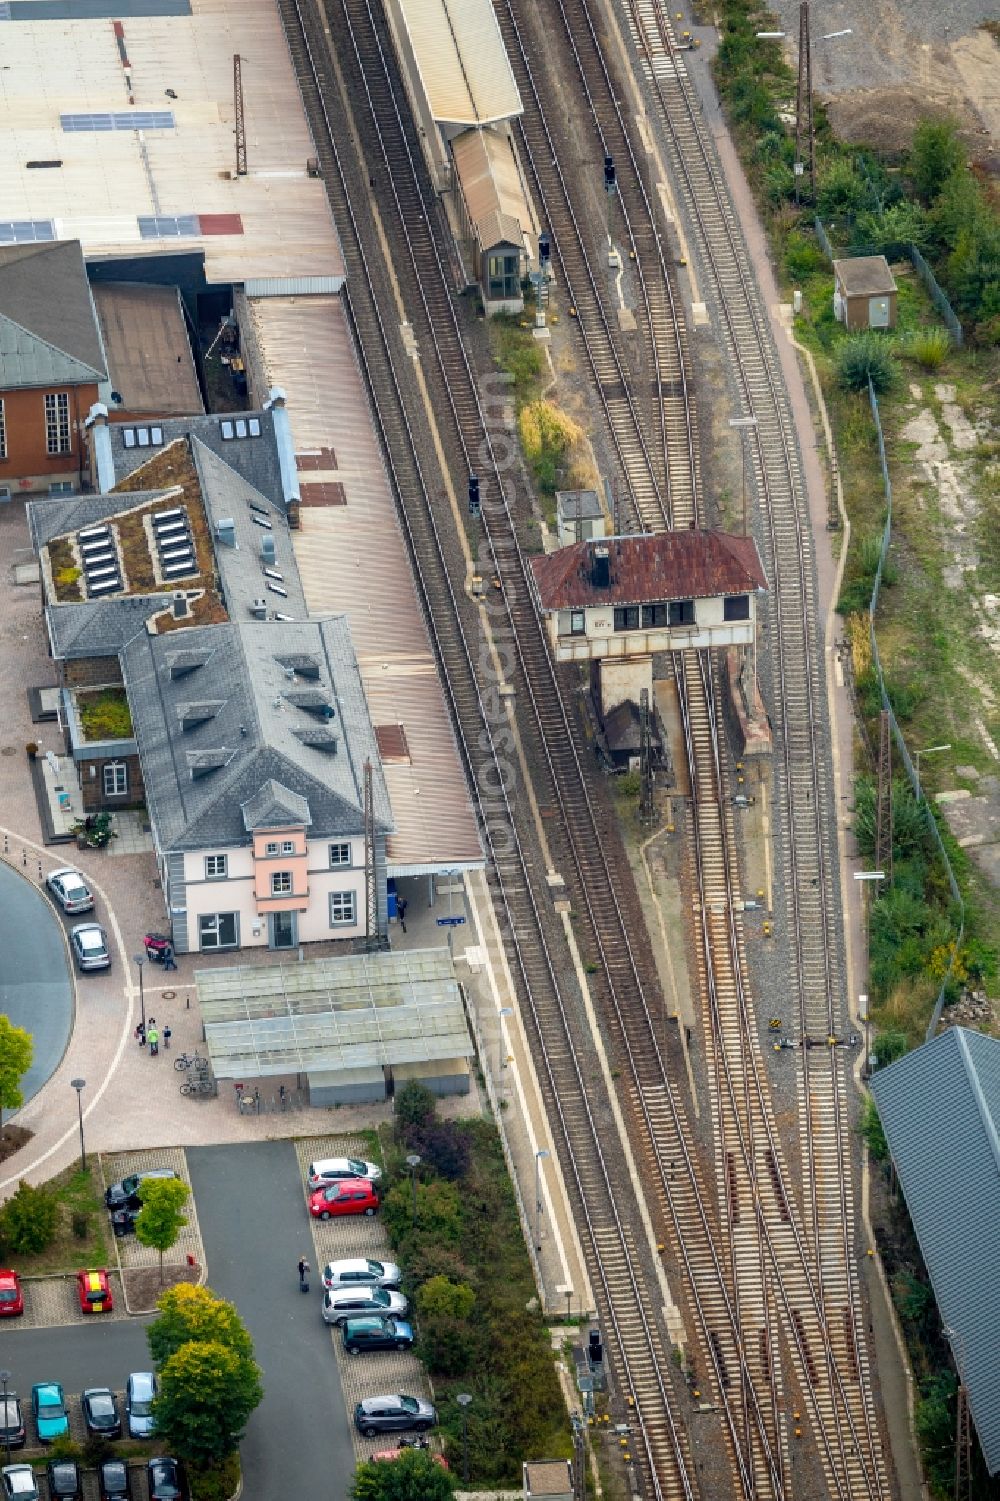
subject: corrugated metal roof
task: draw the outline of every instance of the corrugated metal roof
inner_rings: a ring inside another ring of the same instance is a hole
[[[441,124],[482,125],[498,122],[522,114],[523,105],[490,0],[396,0],[433,118]]]
[[[316,1070],[342,1071],[439,1059],[469,1058],[473,1053],[459,987],[447,948],[348,956],[196,971],[195,977],[208,1050],[216,1077],[233,1078],[271,1076]]]
[[[873,1076],[871,1086],[895,1167],[939,1307],[968,1395],[970,1408],[990,1475],[1000,1471],[1000,1314],[996,1295],[1000,1282],[1000,1040],[956,1026]]]
[[[835,275],[848,296],[883,295],[897,290],[896,283],[885,256],[865,256],[833,260],[833,267]]]
[[[549,610],[605,605],[656,602],[743,593],[767,584],[753,538],[693,529],[584,541],[530,559],[542,609]],[[611,582],[603,588],[593,583],[595,550],[607,550]]]
[[[531,216],[509,138],[503,132],[488,129],[465,131],[450,143],[462,194],[481,249],[485,251],[500,244],[509,244],[522,248],[531,226]]]
[[[138,217],[239,215],[243,234],[207,234],[167,246],[204,249],[206,278],[211,283],[285,283],[292,277],[337,286],[345,268],[323,181],[308,177],[306,163],[315,153],[274,0],[193,0],[190,15],[131,16],[124,21],[124,35],[137,109],[161,108],[170,87],[175,128],[143,136],[134,130],[78,135],[60,130],[61,113],[121,111],[127,96],[122,61],[110,27],[90,20],[25,20],[4,27],[4,85],[0,95],[0,131],[6,146],[0,158],[0,203],[9,219],[55,220],[60,240],[79,239],[87,256],[163,253],[165,243],[140,237]],[[242,54],[249,174],[234,181],[233,54]],[[28,160],[62,160],[59,171],[24,171]]]
[[[250,357],[263,365],[266,383],[285,389],[295,448],[303,474],[344,484],[345,505],[303,508],[294,545],[307,604],[312,613],[346,612],[373,723],[402,723],[411,760],[383,767],[396,826],[387,843],[389,874],[466,868],[484,863],[477,827],[445,699],[418,599],[408,556],[359,375],[342,305],[334,298],[250,300],[250,324],[256,346]],[[309,455],[325,454],[331,469],[311,469]]]

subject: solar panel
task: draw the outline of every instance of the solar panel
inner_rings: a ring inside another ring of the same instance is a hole
[[[84,132],[149,130],[173,128],[175,123],[172,111],[153,111],[131,110],[122,112],[70,113],[60,115],[60,125],[65,132]]]
[[[21,243],[29,243],[56,240],[53,220],[43,221],[0,221],[0,244]]]
[[[107,581],[92,582],[88,579],[88,596],[94,597],[99,595],[118,591],[121,587],[121,581],[117,577]]]
[[[108,563],[116,563],[116,556],[113,549],[102,549],[96,552],[84,553],[84,569],[89,572],[94,567]]]
[[[101,566],[92,569],[88,568],[85,570],[88,583],[105,580],[111,577],[118,578],[119,574],[117,566]]]
[[[110,535],[110,531],[107,525],[98,525],[81,530],[77,535],[81,543],[88,539],[107,539]]]
[[[190,574],[196,571],[193,558],[186,562],[176,562],[164,565],[163,572],[165,577],[176,577]]]
[[[186,517],[186,510],[182,507],[176,507],[168,510],[160,511],[154,514],[158,520],[170,519],[180,517]]]
[[[180,237],[196,237],[200,234],[197,215],[160,216],[138,216],[137,222],[141,239],[152,239]]]

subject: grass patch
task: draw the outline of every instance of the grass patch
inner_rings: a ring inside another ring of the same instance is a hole
[[[84,738],[89,741],[122,740],[132,738],[133,728],[125,687],[108,687],[90,692],[77,692],[76,705]]]
[[[82,600],[83,596],[80,580],[81,572],[68,538],[57,538],[48,544],[49,559],[56,599],[61,602],[77,602]]]
[[[64,1170],[45,1186],[54,1194],[57,1204],[57,1231],[55,1239],[44,1251],[31,1255],[16,1255],[16,1268],[22,1276],[66,1275],[89,1266],[106,1266],[114,1260],[108,1236],[108,1221],[103,1199],[103,1187],[96,1163],[90,1158],[85,1173],[78,1166]]]

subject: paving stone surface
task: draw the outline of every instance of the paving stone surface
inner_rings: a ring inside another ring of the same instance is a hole
[[[190,1177],[184,1150],[178,1146],[98,1155],[104,1188],[134,1173],[154,1168],[166,1168],[174,1170],[182,1180],[190,1186]],[[197,1215],[197,1206],[192,1192],[183,1210],[189,1222],[180,1231],[176,1245],[164,1256],[164,1264],[184,1263],[190,1254],[201,1268],[205,1266],[205,1255]],[[159,1266],[159,1254],[155,1249],[143,1246],[134,1234],[114,1238],[122,1268]]]
[[[95,1323],[128,1318],[119,1273],[107,1266],[114,1307],[107,1313],[84,1315],[80,1308],[74,1275],[25,1278],[22,1282],[25,1304],[24,1314],[17,1322],[19,1328],[47,1328],[70,1324]]]

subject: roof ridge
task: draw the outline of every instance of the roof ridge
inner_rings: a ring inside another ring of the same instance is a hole
[[[966,1029],[958,1027],[950,1029],[956,1034],[960,1057],[967,1076],[986,1136],[999,1173],[1000,1171],[1000,1135],[984,1094],[978,1072],[970,1053],[968,1037]]]
[[[40,345],[92,374],[98,384],[106,379],[104,374],[66,349],[53,343],[35,330],[20,322],[7,313],[0,311],[0,319],[17,329],[27,337]]]

